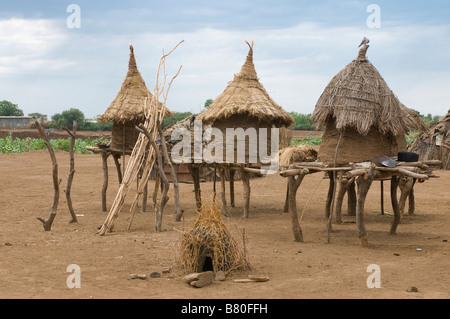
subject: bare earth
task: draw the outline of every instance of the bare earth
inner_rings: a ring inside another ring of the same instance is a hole
[[[185,213],[183,222],[174,222],[173,185],[169,193],[170,199],[164,211],[163,232],[155,234],[153,210],[149,199],[148,213],[137,213],[130,231],[126,230],[130,204],[135,193],[131,191],[117,220],[114,231],[104,236],[96,235],[97,227],[105,221],[107,213],[101,211],[101,193],[103,174],[100,155],[75,155],[76,171],[72,188],[72,199],[79,223],[67,223],[70,219],[64,192],[69,171],[69,157],[67,152],[57,152],[61,182],[61,195],[57,215],[51,231],[45,232],[37,217],[47,218],[53,201],[53,190],[51,161],[47,149],[28,153],[0,154],[0,298],[42,299],[91,298],[230,299],[269,298],[279,299],[344,298],[450,298],[450,171],[435,171],[440,177],[415,186],[417,214],[405,217],[395,236],[388,233],[393,216],[380,214],[380,182],[373,183],[366,202],[366,225],[369,236],[369,248],[359,247],[354,218],[346,215],[346,204],[343,208],[344,224],[333,224],[331,243],[327,243],[324,209],[328,183],[320,173],[306,176],[298,192],[298,206],[305,243],[294,243],[289,214],[283,212],[286,187],[286,180],[278,175],[274,175],[251,180],[251,211],[249,220],[242,220],[243,191],[241,182],[236,182],[236,205],[223,220],[239,242],[245,230],[248,260],[254,269],[244,272],[234,272],[225,280],[200,289],[192,288],[182,280],[184,273],[177,262],[177,248],[182,230],[187,228],[196,216],[193,185],[181,184],[180,200]],[[81,288],[68,289],[66,282],[69,274],[66,267],[76,263],[81,269]],[[108,210],[114,199],[119,186],[112,158],[109,167]],[[366,270],[370,264],[379,265],[381,272],[381,288],[368,289],[367,278],[372,274]],[[236,283],[232,280],[245,278],[250,274],[267,275],[271,280],[261,283]],[[154,271],[162,273],[161,278],[129,279],[130,274],[148,274]],[[212,194],[212,182],[202,183],[202,194],[205,199]],[[389,187],[385,186],[385,211],[392,212],[388,193]],[[416,286],[419,292],[407,291]]]

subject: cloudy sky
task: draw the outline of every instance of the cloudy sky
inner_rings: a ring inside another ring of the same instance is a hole
[[[244,63],[248,50],[245,40],[254,40],[254,62],[261,82],[274,100],[286,110],[311,114],[321,93],[332,77],[356,57],[359,43],[365,35],[371,40],[367,56],[393,91],[404,104],[425,114],[444,115],[450,107],[450,0],[419,1],[293,0],[278,1],[258,0],[197,1],[167,0],[152,1],[16,0],[0,0],[0,100],[8,100],[18,105],[25,113],[40,112],[50,116],[71,108],[78,108],[89,118],[94,118],[105,111],[116,95],[127,72],[130,43],[134,46],[138,67],[150,91],[154,90],[157,65],[163,51],[167,52],[184,39],[184,42],[166,61],[166,71],[169,77],[174,75],[181,65],[183,70],[174,82],[168,97],[168,106],[173,111],[198,113],[202,110],[205,100],[218,96]],[[70,4],[76,4],[79,10],[71,10]]]

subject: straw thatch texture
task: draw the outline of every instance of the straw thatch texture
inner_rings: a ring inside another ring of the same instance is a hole
[[[316,161],[317,157],[317,151],[311,147],[307,145],[299,145],[295,146],[291,146],[284,148],[279,151],[279,166],[287,166],[294,163],[305,162],[312,162]]]
[[[133,46],[130,44],[130,55],[128,72],[123,82],[120,90],[111,104],[102,116],[97,119],[102,122],[111,122],[118,123],[133,122],[142,123],[145,119],[145,99],[147,98],[149,102],[152,98],[152,95],[148,89],[137,67]],[[167,109],[165,111],[165,116],[173,116],[172,112]],[[163,107],[161,103],[159,103],[159,108]]]
[[[180,261],[186,272],[190,273],[195,272],[202,272],[206,257],[211,259],[213,271],[216,272],[221,270],[228,273],[237,270],[251,269],[247,259],[245,249],[239,246],[237,242],[233,239],[229,231],[221,219],[220,208],[215,204],[211,204],[210,206],[204,205],[202,211],[200,211],[197,219],[188,231],[183,232],[180,247]]]
[[[360,135],[366,135],[374,127],[382,134],[388,134],[395,136],[408,133],[410,129],[424,130],[424,124],[420,117],[416,116],[402,104],[390,89],[375,67],[369,61],[365,56],[369,45],[365,44],[360,50],[357,58],[350,63],[331,80],[320,97],[310,120],[316,123],[323,128],[332,118],[336,118],[336,129],[341,130],[348,128],[354,128]]]
[[[199,115],[197,119],[202,121],[208,124],[216,122],[218,120],[224,120],[233,115],[241,115],[246,117],[250,116],[258,119],[259,121],[273,123],[276,127],[280,127],[284,126],[288,127],[295,123],[292,116],[284,110],[269,96],[263,85],[259,82],[253,61],[253,46],[246,42],[250,48],[246,60],[239,73],[235,74],[234,78],[225,89],[204,112]]]
[[[428,131],[421,134],[413,141],[408,148],[408,151],[419,154],[419,160],[440,160],[442,164],[441,168],[449,170],[450,168],[450,110],[449,108],[447,115],[441,118],[439,122],[432,126]]]

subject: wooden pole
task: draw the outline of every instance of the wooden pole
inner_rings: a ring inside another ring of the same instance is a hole
[[[356,212],[356,221],[358,230],[358,234],[360,243],[363,247],[367,247],[368,243],[368,238],[367,233],[365,228],[364,217],[364,206],[366,197],[374,178],[374,168],[375,167],[371,166],[367,174],[359,176],[356,180],[358,187],[357,201]]]
[[[301,227],[299,223],[297,210],[297,206],[296,199],[297,191],[305,175],[309,173],[309,169],[304,169],[297,177],[293,176],[288,176],[289,198],[289,209],[291,217],[292,228],[294,236],[294,240],[297,242],[303,242],[303,236]]]
[[[399,187],[401,192],[399,203],[400,213],[400,224],[402,220],[404,215],[407,197],[410,196],[414,183],[414,179],[410,177],[402,176],[400,179],[399,183]]]
[[[75,119],[73,122],[73,128],[72,133],[69,129],[65,129],[71,137],[70,150],[69,148],[70,167],[67,184],[65,192],[67,202],[69,210],[70,213],[72,218],[69,222],[71,223],[75,223],[77,222],[77,218],[73,208],[71,197],[71,187],[75,171],[74,156],[74,151],[75,137],[77,129],[77,122]]]
[[[401,220],[400,209],[399,204],[397,198],[397,191],[399,183],[399,179],[401,179],[397,176],[392,176],[391,181],[391,201],[394,215],[394,219],[391,225],[390,234],[395,234],[396,232],[397,227]]]
[[[250,192],[251,194],[250,186],[250,182],[249,173],[243,168],[241,168],[241,177],[243,182],[244,192],[244,202],[245,200],[243,218],[245,219],[249,217],[250,203]]]
[[[381,215],[384,215],[384,187],[383,180],[380,181],[381,191],[380,189],[381,195],[380,201],[381,203]]]
[[[199,169],[196,165],[189,164],[187,165],[193,179],[194,183],[195,199],[196,199],[197,211],[201,211],[202,207],[201,192],[200,186]]]
[[[234,176],[236,171],[232,170],[229,170],[229,174],[230,178],[229,182],[230,192],[230,205],[231,207],[235,207],[235,202],[234,185]]]
[[[221,194],[222,210],[225,211],[227,204],[226,196],[225,177],[225,169],[219,167],[219,174],[221,185]]]
[[[172,161],[169,157],[166,143],[162,129],[159,121],[158,120],[156,124],[160,137],[161,145],[164,157],[170,169],[174,187],[174,192],[175,214],[175,220],[180,223],[183,212],[180,207],[179,196],[179,186],[177,176],[173,167]],[[143,125],[142,128],[144,128]]]
[[[410,191],[409,196],[409,206],[408,213],[409,215],[413,215],[415,211],[415,199],[414,190],[414,186],[417,180],[414,177],[413,182],[413,184]]]
[[[335,186],[335,181],[332,175],[333,175],[331,171],[331,174],[330,172],[328,173],[329,179],[329,187],[327,195],[325,211],[325,216],[327,219],[330,218],[331,212],[331,207],[333,199],[333,195]]]
[[[41,221],[43,225],[45,231],[51,231],[52,224],[56,215],[59,201],[59,185],[61,181],[58,177],[58,166],[55,154],[53,149],[50,144],[49,140],[38,120],[36,120],[35,123],[42,138],[49,152],[52,162],[52,172],[54,191],[54,196],[53,203],[50,210],[50,216],[46,219],[40,217],[36,218]]]
[[[285,200],[284,211],[283,209],[284,213],[290,212],[289,211],[289,179],[286,184],[287,185],[286,188],[286,195]]]
[[[108,186],[108,168],[107,159],[109,155],[109,153],[108,152],[104,152],[103,154],[102,152],[102,159],[103,175],[104,179],[103,177],[102,196],[102,211],[105,212],[107,211],[106,194]]]
[[[347,214],[350,216],[356,216],[356,199],[355,182],[355,178],[353,178],[349,180],[347,187],[347,205],[348,203]]]
[[[342,205],[344,197],[347,191],[349,179],[345,176],[341,176],[341,178],[339,178],[339,189],[336,200],[336,209],[335,207],[336,214],[336,222],[341,224],[342,220],[341,212],[342,210]]]
[[[113,157],[115,165],[117,170],[118,176],[118,181],[120,185],[122,182],[123,177],[122,172],[119,161],[120,155],[113,154]]]

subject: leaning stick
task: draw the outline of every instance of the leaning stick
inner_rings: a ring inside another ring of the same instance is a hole
[[[77,222],[77,218],[73,208],[71,197],[71,187],[75,171],[74,160],[74,149],[75,137],[77,129],[77,122],[75,119],[73,122],[73,128],[72,133],[69,129],[65,129],[71,137],[70,150],[69,148],[70,166],[70,170],[68,178],[66,190],[64,191],[65,193],[68,206],[72,219],[69,223],[75,223]]]
[[[56,215],[59,201],[59,185],[62,179],[58,179],[58,166],[55,154],[53,149],[50,144],[49,140],[38,120],[35,121],[35,122],[39,132],[49,152],[52,161],[53,167],[52,173],[53,177],[54,193],[54,198],[53,203],[50,210],[50,216],[46,219],[40,217],[36,218],[41,221],[43,225],[45,231],[50,231],[53,222]]]

